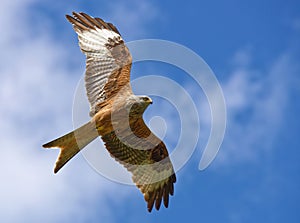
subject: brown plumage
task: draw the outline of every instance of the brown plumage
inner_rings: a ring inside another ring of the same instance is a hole
[[[91,117],[91,121],[79,128],[63,136],[44,145],[45,148],[59,147],[61,151],[57,160],[54,172],[56,173],[74,156],[89,143],[99,136],[101,137],[105,144],[106,148],[114,159],[124,166],[127,170],[131,172],[133,181],[143,194],[147,204],[148,211],[151,212],[154,206],[158,211],[163,200],[165,207],[168,207],[169,201],[169,195],[174,195],[174,185],[176,178],[165,144],[157,137],[153,134],[144,122],[142,116],[145,110],[152,101],[148,96],[137,96],[132,93],[130,82],[130,73],[132,61],[131,55],[117,29],[113,24],[104,22],[101,18],[94,18],[84,13],[73,13],[73,17],[68,15],[66,17],[71,24],[78,35],[79,43],[81,50],[86,56],[86,64],[85,83],[87,95],[91,108],[90,113]]]

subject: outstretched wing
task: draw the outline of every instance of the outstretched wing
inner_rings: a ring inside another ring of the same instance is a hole
[[[174,183],[176,182],[176,178],[171,161],[170,161],[165,144],[151,132],[144,122],[142,118],[139,118],[131,124],[130,128],[116,130],[102,137],[106,147],[112,156],[132,173],[132,178],[136,185],[140,190],[142,192],[147,203],[148,211],[151,212],[154,205],[157,210],[159,210],[162,199],[166,208],[168,207],[169,199],[169,195],[173,195],[174,191]]]
[[[86,62],[85,85],[87,94],[91,109],[90,115],[92,116],[99,111],[101,107],[122,89],[122,94],[132,94],[130,83],[130,73],[132,58],[130,53],[117,29],[113,24],[104,22],[101,18],[94,18],[84,13],[77,13],[73,12],[73,17],[66,14],[66,17],[71,24],[78,35],[79,43],[81,50],[87,57]]]

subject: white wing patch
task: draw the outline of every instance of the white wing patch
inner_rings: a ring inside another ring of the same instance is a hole
[[[105,94],[104,87],[108,81],[110,74],[117,68],[116,64],[113,63],[113,58],[100,58],[102,57],[97,58],[93,57],[88,59],[87,64],[85,78],[85,83],[87,95],[91,106],[91,109],[90,113],[92,117],[95,114],[97,105],[105,100]]]
[[[87,56],[85,80],[87,96],[90,103],[91,116],[95,115],[96,107],[97,105],[105,100],[105,96],[104,87],[108,81],[109,77],[114,70],[120,68],[115,61],[112,55],[110,50],[105,45],[109,43],[109,39],[122,39],[120,35],[110,30],[104,29],[95,28],[88,31],[82,31],[78,29],[75,29],[78,34],[79,44],[82,51]]]
[[[117,29],[113,24],[104,22],[101,18],[94,18],[84,13],[77,13],[73,12],[73,17],[68,15],[65,16],[72,25],[78,36],[80,49],[87,56],[86,67],[86,72],[85,79],[87,96],[90,103],[91,111],[90,115],[92,116],[104,105],[103,102],[110,97],[113,97],[115,93],[125,85],[129,84],[130,78],[129,78],[132,59],[129,51],[120,35],[119,31]],[[119,69],[119,73],[115,71]]]
[[[81,50],[85,53],[92,52],[105,52],[109,54],[111,54],[110,53],[106,46],[104,45],[108,43],[108,39],[121,38],[120,35],[110,30],[96,28],[88,31],[75,30],[78,34],[79,42]],[[107,54],[102,55],[107,57]]]

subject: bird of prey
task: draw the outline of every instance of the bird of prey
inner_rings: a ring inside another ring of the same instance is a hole
[[[90,112],[91,120],[87,123],[71,132],[63,136],[43,145],[43,147],[48,148],[57,147],[61,149],[54,170],[55,174],[73,157],[82,149],[100,135],[106,148],[112,157],[126,168],[132,175],[132,180],[143,194],[146,202],[148,211],[151,212],[154,206],[158,211],[163,200],[165,207],[168,207],[169,201],[169,195],[173,195],[176,176],[165,145],[159,138],[155,136],[143,121],[143,114],[145,110],[152,101],[150,97],[146,96],[138,96],[133,94],[130,83],[130,74],[132,62],[132,57],[119,32],[113,24],[105,22],[99,18],[94,18],[84,13],[77,13],[73,12],[73,16],[66,15],[67,20],[72,24],[74,29],[78,36],[80,49],[86,56],[86,61],[85,84],[87,96],[90,104]]]

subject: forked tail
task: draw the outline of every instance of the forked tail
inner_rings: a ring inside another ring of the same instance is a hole
[[[44,148],[51,148],[56,147],[60,148],[60,153],[56,162],[56,164],[54,169],[54,173],[56,173],[73,157],[82,149],[88,144],[95,139],[98,135],[98,133],[93,122],[89,122],[84,125],[73,131],[63,136],[43,145]]]

